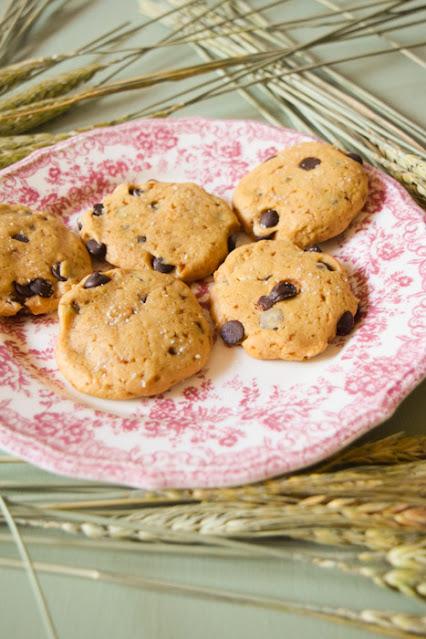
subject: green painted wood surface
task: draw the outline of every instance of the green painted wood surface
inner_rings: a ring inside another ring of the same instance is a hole
[[[61,639],[216,639],[220,637],[240,639],[279,639],[299,636],[308,639],[365,639],[376,635],[316,620],[222,603],[214,603],[188,597],[162,594],[56,576],[42,576],[41,580]],[[417,602],[378,588],[365,580],[285,561],[212,559],[150,555],[135,552],[117,553],[55,550],[35,546],[30,548],[34,559],[136,574],[257,594],[347,607],[391,609],[424,614],[425,608]],[[54,34],[50,25],[41,25],[30,42],[28,53],[36,54],[69,50],[126,19],[139,21],[136,0],[94,0],[90,2],[67,2],[54,19],[59,29]],[[426,89],[421,70],[396,53],[384,58],[354,62],[341,68],[354,79],[423,124]],[[41,639],[45,636],[28,582],[23,573],[0,568],[0,639]],[[50,126],[50,130],[70,128],[100,119],[104,120],[138,108],[144,100],[153,101],[165,92],[163,88],[117,96],[102,101],[102,105],[85,105]],[[425,433],[426,387],[423,383],[406,399],[391,419],[370,434],[370,438],[403,430],[410,434]],[[235,94],[190,108],[184,113],[214,117],[257,118],[257,112],[238,96]],[[53,476],[26,464],[5,464],[0,467],[0,482],[18,480],[49,483]],[[166,50],[151,54],[150,69],[160,69],[175,64],[188,64],[199,59],[187,48],[173,51],[173,56]],[[275,16],[292,18],[314,10],[323,11],[319,2],[298,0],[275,12]],[[322,50],[322,56],[346,55],[362,45],[355,43]],[[12,543],[0,542],[0,556],[17,557],[16,549]],[[146,65],[143,59],[132,67],[132,76],[145,71]],[[153,38],[167,32],[160,26],[150,32]],[[403,32],[398,39],[408,42],[408,32]],[[419,40],[423,29],[419,26],[416,36]],[[341,1],[342,6],[354,3]]]

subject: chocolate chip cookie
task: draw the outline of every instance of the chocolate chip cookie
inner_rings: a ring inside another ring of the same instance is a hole
[[[13,204],[0,204],[0,316],[13,316],[23,309],[33,314],[41,314],[50,312],[56,309],[61,295],[91,271],[91,262],[89,254],[78,236],[68,230],[58,217],[44,212],[34,212],[25,206]]]
[[[368,179],[360,157],[352,153],[347,154],[325,143],[315,142],[307,142],[285,149],[244,176],[237,186],[233,198],[233,205],[246,231],[257,238],[289,239],[299,246],[304,247],[329,239],[344,231],[364,206],[368,193]]]
[[[272,241],[264,240],[239,247],[230,254],[215,274],[215,281],[211,294],[213,315],[223,340],[229,346],[240,344],[251,356],[262,359],[303,360],[320,354],[335,336],[348,334],[352,329],[358,302],[351,290],[345,270],[336,259],[327,254],[314,251],[303,251],[288,240]]]
[[[91,274],[62,297],[59,307],[60,331],[56,354],[58,366],[68,381],[78,390],[99,397],[114,399],[125,399],[158,394],[196,373],[205,365],[212,347],[211,329],[202,309],[188,286],[171,275],[157,273],[146,267],[139,270],[115,269]]]
[[[212,273],[227,255],[229,250],[228,241],[232,242],[232,234],[239,229],[239,223],[228,205],[221,199],[208,193],[198,185],[191,183],[168,183],[151,180],[143,184],[121,184],[100,203],[96,204],[81,217],[81,235],[89,251],[94,257],[105,259],[111,264],[124,268],[138,268],[146,264],[159,273],[169,273],[187,282],[200,279]]]

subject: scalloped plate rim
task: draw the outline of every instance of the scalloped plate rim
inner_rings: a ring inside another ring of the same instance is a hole
[[[392,404],[385,407],[385,398],[394,384],[382,389],[377,407],[381,413],[376,420],[371,421],[365,416],[356,420],[363,425],[357,431],[342,439],[336,447],[335,438],[347,428],[346,424],[342,426],[340,431],[332,436],[327,437],[327,444],[318,455],[311,455],[308,463],[291,464],[291,471],[295,471],[315,464],[335,453],[390,418],[395,412],[400,404],[426,376],[426,362],[419,354],[419,361],[413,363],[417,368],[416,374],[402,380],[398,395],[393,398]],[[3,435],[5,428],[0,422],[0,443],[5,450],[12,454],[16,454],[48,471],[84,479],[93,479],[115,484],[124,482],[116,479],[106,480],[101,467],[110,462],[94,457],[100,468],[98,477],[92,469],[90,472],[78,470],[78,463],[73,456],[68,457],[63,450],[58,451],[54,446],[45,448],[51,457],[39,460],[29,445],[39,442],[37,438],[15,433],[16,441],[10,446]],[[129,124],[138,126],[147,121],[142,118],[133,121],[83,132],[50,146],[35,150],[28,156],[11,165],[0,170],[0,179],[9,174],[29,165],[42,156],[63,149],[81,139],[96,137],[105,132],[129,127]],[[253,119],[219,119],[200,117],[187,117],[167,119],[149,119],[148,122],[173,125],[173,122],[201,122],[260,125],[282,132],[297,133],[291,129],[276,126]],[[155,478],[147,474],[142,485],[146,488],[194,487],[193,483],[185,481],[168,481],[164,478]],[[391,177],[387,176],[402,198],[408,199],[410,205],[422,215],[422,211],[403,187]],[[260,481],[277,475],[265,475],[260,468],[257,473],[252,468],[250,482]],[[236,485],[245,482],[241,479],[227,483],[212,483],[208,480],[200,482],[199,486]],[[244,466],[242,471],[240,466],[236,475],[244,474]],[[124,462],[122,466],[128,466],[130,462]],[[135,466],[140,467],[137,462],[132,462]],[[142,487],[139,481],[135,486]]]

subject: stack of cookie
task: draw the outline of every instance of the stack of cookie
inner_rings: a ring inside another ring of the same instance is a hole
[[[53,311],[59,305],[60,331],[57,348],[57,362],[65,377],[80,391],[104,398],[121,399],[158,394],[199,371],[207,362],[213,343],[210,322],[187,284],[214,274],[211,301],[211,314],[226,345],[241,345],[250,355],[263,359],[303,360],[321,353],[336,334],[345,335],[352,329],[358,304],[342,266],[316,245],[342,232],[362,208],[367,196],[368,182],[360,158],[321,143],[305,143],[283,151],[247,174],[239,183],[232,198],[235,214],[225,202],[192,183],[164,183],[153,180],[143,184],[123,184],[82,215],[79,225],[81,240],[53,216],[16,205],[0,205],[0,249],[3,262],[0,274],[0,316],[12,316],[23,310],[35,314]],[[251,241],[235,249],[235,237],[241,223]],[[101,262],[94,272],[90,257]],[[105,271],[105,261],[114,267]]]

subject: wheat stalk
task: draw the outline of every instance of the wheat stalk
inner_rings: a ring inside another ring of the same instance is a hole
[[[59,96],[67,93],[82,84],[90,80],[96,74],[108,65],[99,63],[97,64],[90,64],[42,81],[26,90],[9,97],[0,100],[0,111],[6,111],[21,107],[28,104]]]
[[[52,485],[40,495],[40,487],[13,482],[1,482],[0,490],[7,495],[9,508],[19,525],[52,531],[56,530],[102,542],[122,544],[145,542],[154,549],[189,553],[196,543],[199,553],[208,553],[288,558],[290,553],[295,560],[308,561],[322,568],[335,568],[371,579],[378,585],[421,598],[425,598],[426,547],[425,543],[426,508],[415,503],[422,500],[424,465],[423,460],[395,465],[395,444],[400,438],[405,456],[423,457],[422,438],[419,446],[411,439],[398,436],[354,448],[353,458],[363,464],[366,459],[381,460],[384,466],[362,466],[334,472],[306,473],[257,485],[230,489],[145,492],[86,484],[74,486]],[[350,558],[336,554],[326,557],[317,552],[273,547],[264,544],[271,538],[288,539],[357,550]],[[384,501],[373,501],[371,488],[389,491]],[[328,493],[305,496],[307,485],[310,493],[320,486]],[[341,463],[348,464],[348,451],[340,455]],[[415,477],[421,479],[415,481],[418,496],[409,487]],[[408,488],[405,500],[398,501],[401,490]],[[349,496],[359,490],[364,499]],[[411,478],[401,487],[400,480],[405,477]],[[375,552],[358,551],[362,546]],[[333,463],[339,465],[339,455]]]
[[[22,566],[26,569],[28,578],[30,582],[46,631],[50,639],[58,639],[41,587],[32,562],[28,552],[13,518],[4,500],[0,495],[0,509],[9,528],[18,549],[22,562]]]
[[[426,636],[426,618],[419,615],[368,609],[357,611],[277,599],[262,597],[236,592],[199,586],[194,586],[171,581],[149,579],[144,577],[90,568],[80,568],[44,562],[34,562],[34,566],[38,571],[48,574],[58,574],[78,578],[99,581],[160,592],[192,596],[210,600],[245,605],[317,618],[355,627],[387,636],[409,639],[415,636]],[[15,569],[22,569],[22,564],[17,560],[1,557],[0,564],[4,567]]]
[[[393,138],[404,144],[404,134],[390,122],[379,115],[372,113],[371,109],[353,98],[348,98],[341,89],[336,93],[336,88],[308,73],[304,73],[288,59],[290,66],[299,73],[286,76],[285,83],[280,75],[271,82],[270,75],[266,76],[267,84],[261,84],[259,88],[274,98],[277,91],[287,114],[291,114],[291,122],[299,128],[306,129],[303,117],[311,118],[320,133],[333,143],[337,141],[336,135],[343,135],[345,140],[369,156],[370,161],[382,166],[405,183],[407,187],[414,188],[414,194],[422,198],[425,188],[423,175],[425,165],[423,160],[417,159],[416,165],[419,169],[420,177],[413,171],[401,171],[401,163],[413,164],[412,157],[407,156],[403,149],[396,147],[392,149],[394,162],[389,162],[381,150],[381,146],[384,141],[379,134],[375,138],[376,147],[371,146],[371,127],[375,128],[375,119],[379,122],[377,134],[384,123],[387,128],[389,137],[398,136]],[[233,55],[237,52],[264,50],[264,41],[277,42],[277,34],[272,35],[268,31],[269,26],[266,20],[255,20],[260,13],[251,10],[252,15],[251,19],[257,28],[263,25],[264,31],[261,35],[256,28],[256,34],[243,34],[237,39],[228,34],[226,29],[219,30],[223,36],[220,42],[206,39],[202,52],[207,48],[221,55]],[[345,110],[341,111],[346,117],[352,115],[347,106],[356,107],[351,124],[363,135],[357,141],[353,131],[335,125],[330,116],[335,118],[335,109],[339,107],[339,102],[334,101],[333,108],[322,109],[322,116],[318,112],[318,106],[326,99],[328,94],[332,95],[345,103]],[[245,87],[237,86],[246,99],[258,106],[257,102],[249,91],[254,82],[250,82]],[[285,101],[289,98],[288,92],[291,88],[291,84],[300,85],[297,98],[293,95],[291,99],[291,107],[289,111]],[[368,115],[370,129],[366,132],[356,124],[361,112],[363,119]],[[335,72],[326,70],[333,79],[347,85],[348,83]],[[237,16],[243,18],[247,16],[249,4],[240,2],[232,5],[234,9],[237,4],[243,6],[245,13]],[[205,28],[216,29],[220,21],[211,18]],[[263,105],[258,109],[272,121],[276,120]],[[294,45],[290,38],[282,36],[278,43]],[[312,56],[308,56],[297,47],[296,55],[303,55],[308,62],[313,60]],[[392,46],[400,50],[405,54],[409,53],[405,47],[397,46],[392,40]],[[177,110],[173,106],[162,110],[165,115]],[[305,104],[309,97],[302,92],[309,90],[313,100]],[[424,132],[414,125],[411,129],[424,136]],[[401,116],[397,119],[405,125],[409,123]],[[396,114],[393,110],[387,109],[387,116]],[[365,29],[366,24],[362,19],[358,25]],[[321,88],[321,99],[316,95]],[[202,97],[211,97],[211,93]],[[259,45],[263,38],[263,45]],[[181,108],[182,104],[175,107]],[[302,116],[300,120],[298,113]]]
[[[332,469],[336,469],[343,466],[349,466],[387,464],[395,464],[420,460],[426,460],[426,436],[404,436],[403,433],[396,433],[377,441],[369,442],[349,448],[336,454],[320,465],[318,470],[321,472]]]
[[[7,58],[11,57],[13,51],[18,45],[23,36],[27,34],[47,7],[53,0],[45,0],[39,3],[35,3],[34,0],[15,0],[10,2],[3,15],[0,25],[0,62],[4,62]]]
[[[108,515],[95,520],[83,503],[42,505],[38,506],[10,501],[13,512],[20,522],[52,520],[58,518],[69,523],[75,522],[79,525],[91,525],[100,526],[99,532],[103,537],[105,528],[112,526],[117,533],[124,536],[131,536],[141,531],[149,537],[185,541],[187,537],[177,534],[189,531],[191,538],[200,541],[205,536],[245,538],[261,538],[283,536],[291,536],[299,530],[303,536],[305,528],[311,535],[311,530],[325,528],[324,536],[330,528],[333,536],[336,528],[354,529],[365,537],[365,531],[382,529],[392,535],[408,535],[425,534],[425,509],[403,503],[363,502],[357,500],[319,497],[300,500],[296,503],[273,503],[264,505],[222,501],[173,506],[145,506],[133,507],[130,515],[121,516],[118,506],[126,507],[126,498],[115,504],[115,510],[108,510]],[[103,508],[112,507],[105,502]]]

